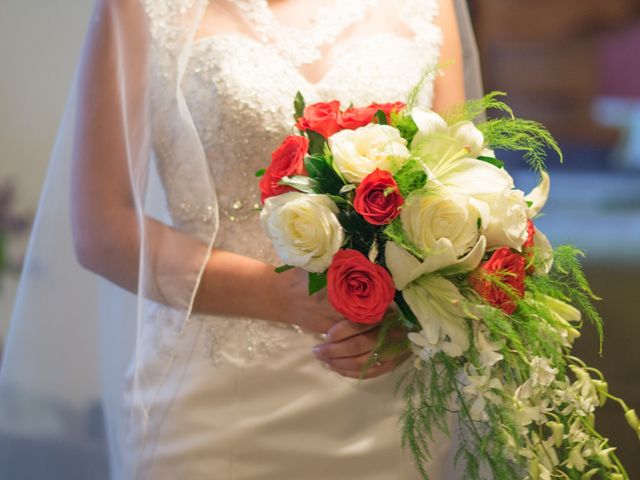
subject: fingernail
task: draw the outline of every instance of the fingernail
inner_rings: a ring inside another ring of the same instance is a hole
[[[319,356],[321,354],[321,350],[320,346],[315,346],[312,348],[312,352],[315,356]]]

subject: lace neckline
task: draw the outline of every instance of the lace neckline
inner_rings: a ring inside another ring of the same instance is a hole
[[[323,58],[322,47],[333,42],[350,26],[363,19],[368,9],[374,4],[376,0],[336,0],[334,8],[323,6],[318,8],[310,26],[303,28],[285,25],[276,18],[267,0],[233,0],[231,1],[249,24],[254,28],[261,42],[274,48],[280,56],[293,66],[298,67],[304,64],[310,64]]]

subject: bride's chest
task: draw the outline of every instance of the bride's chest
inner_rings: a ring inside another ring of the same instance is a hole
[[[340,100],[345,108],[350,104],[361,105],[374,101],[386,103],[404,99],[427,68],[438,62],[439,39],[435,38],[420,41],[387,33],[357,36],[349,42],[338,44],[333,48],[330,64],[317,82],[311,82],[294,66],[283,58],[273,49],[250,38],[239,35],[225,34],[203,39],[194,43],[182,85],[186,100],[205,147],[210,144],[231,143],[241,146],[257,142],[266,147],[264,140],[276,139],[291,129],[294,99],[297,90],[303,94],[308,103],[319,101]],[[420,103],[430,105],[432,98],[432,84],[427,82],[420,98]]]

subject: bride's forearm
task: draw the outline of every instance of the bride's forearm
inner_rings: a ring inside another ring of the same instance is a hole
[[[257,318],[272,320],[280,320],[280,307],[277,292],[280,279],[273,266],[264,262],[230,252],[213,248],[206,265],[195,297],[194,312],[221,315]]]
[[[202,273],[193,302],[193,312],[199,313],[259,318],[279,321],[278,292],[280,277],[271,265],[248,257],[217,249],[208,252],[208,245],[194,237],[150,217],[144,218],[144,259],[140,260],[141,244],[136,216],[128,208],[112,209],[109,218],[92,216],[87,217],[75,216],[74,235],[76,254],[81,265],[123,288],[135,293],[143,293],[146,298],[174,307],[188,308],[201,269]],[[139,281],[141,268],[144,273],[142,282]]]

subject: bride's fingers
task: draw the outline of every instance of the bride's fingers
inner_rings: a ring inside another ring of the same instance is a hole
[[[371,363],[370,368],[377,367],[376,362],[384,364],[391,362],[406,356],[406,351],[405,352],[389,353],[382,356],[376,361],[372,361],[372,352],[368,352],[357,356],[351,357],[324,359],[324,363],[330,367],[336,369],[348,371],[361,371],[369,363]]]
[[[368,379],[377,377],[387,373],[393,370],[398,366],[402,364],[406,359],[410,357],[410,353],[406,353],[401,356],[393,360],[388,361],[381,364],[372,366],[363,373],[362,369],[357,369],[353,370],[336,368],[327,364],[327,368],[345,377],[357,379]]]
[[[364,333],[349,337],[344,340],[335,342],[325,342],[314,347],[313,352],[316,357],[323,359],[346,357],[354,357],[371,351],[375,346],[378,340],[378,330],[374,329]]]
[[[378,328],[378,325],[374,325],[358,324],[345,319],[332,326],[327,332],[327,337],[330,342],[338,342],[346,339],[372,330]]]

